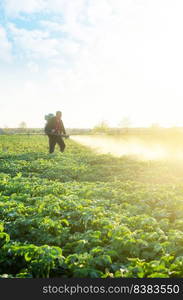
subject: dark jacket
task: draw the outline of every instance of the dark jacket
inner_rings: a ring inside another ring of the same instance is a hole
[[[45,132],[47,135],[51,134],[52,130],[55,129],[56,129],[56,117],[53,117],[49,119],[45,127]],[[60,134],[66,134],[66,133],[62,119],[61,121],[61,129],[59,133]]]

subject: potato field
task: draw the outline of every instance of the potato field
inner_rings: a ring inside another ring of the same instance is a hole
[[[70,139],[66,140],[66,149],[64,153],[60,153],[57,147],[54,154],[48,154],[48,141],[46,136],[2,135],[0,139],[0,277],[15,278],[49,278],[53,277],[68,278],[76,277],[87,278],[129,277],[133,278],[162,277],[183,277],[183,164],[179,162],[163,161],[139,160],[132,156],[113,157],[109,154],[97,154],[88,148],[77,143]]]

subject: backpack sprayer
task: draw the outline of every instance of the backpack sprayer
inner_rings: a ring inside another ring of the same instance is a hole
[[[66,138],[69,138],[69,135],[64,134],[60,134],[53,131],[54,130],[49,130],[48,131],[47,126],[45,126],[45,134],[53,136],[58,136]],[[47,122],[48,125],[49,120],[53,118],[55,116],[51,113],[47,115],[45,115],[45,119]]]

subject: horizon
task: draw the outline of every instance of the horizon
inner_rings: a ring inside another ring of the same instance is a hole
[[[154,130],[169,129],[183,129],[183,125],[181,126],[166,126],[168,127],[162,126],[151,124],[150,126],[146,126],[142,127],[138,126],[134,127],[133,126],[127,127],[107,127],[107,129],[111,130],[109,129],[115,130],[113,129],[123,130],[128,129],[129,131],[135,129],[150,129]],[[38,129],[36,130],[44,129],[44,125],[43,127],[21,127],[19,126],[15,127],[11,127],[7,126],[5,127],[0,127],[1,130],[9,130],[13,129],[27,130],[34,129],[32,130]],[[100,123],[93,127],[65,127],[66,129],[73,130],[93,130],[97,127],[100,127]]]

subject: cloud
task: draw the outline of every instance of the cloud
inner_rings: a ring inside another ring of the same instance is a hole
[[[76,0],[72,1],[64,0],[31,0],[27,1],[23,0],[4,0],[4,8],[7,15],[11,17],[18,17],[22,14],[31,14],[43,12],[42,13],[62,14],[66,20],[71,19],[69,20],[75,21],[79,14],[83,13],[83,7],[86,5],[87,1],[85,0]]]
[[[31,13],[35,13],[44,10],[45,6],[45,1],[43,0],[31,0],[27,1],[23,0],[4,0],[4,6],[6,14],[11,17],[17,17],[22,13],[30,14]]]
[[[97,23],[102,22],[103,22],[109,18],[110,18],[113,13],[113,8],[115,5],[115,0],[113,4],[114,5],[110,5],[110,4],[108,1],[104,0],[96,1],[98,0],[89,1],[89,2],[87,10],[87,14],[88,22],[94,25]]]
[[[58,22],[46,20],[41,20],[40,23],[41,27],[50,32],[62,32],[62,33],[64,32],[64,28],[63,24],[58,23]]]
[[[131,115],[133,120],[139,118],[139,123],[147,122],[158,115],[159,119],[167,121],[169,118],[168,111],[172,111],[172,99],[176,99],[177,104],[179,100],[174,92],[179,91],[179,96],[183,95],[181,83],[177,83],[177,77],[179,82],[182,77],[182,72],[178,71],[177,63],[183,61],[180,51],[182,51],[183,47],[182,43],[175,32],[180,28],[176,25],[172,31],[172,22],[170,16],[174,16],[173,12],[175,8],[167,6],[166,10],[157,11],[157,4],[146,6],[143,1],[121,1],[102,1],[97,5],[98,1],[93,0],[88,7],[88,13],[91,26],[84,24],[77,23],[74,30],[71,25],[67,26],[67,30],[76,38],[82,37],[84,41],[71,70],[62,72],[58,69],[50,70],[49,75],[49,83],[63,95],[64,102],[69,102],[72,107],[73,111],[84,110],[86,115],[93,115],[95,119],[120,120],[123,115]],[[171,39],[180,46],[175,49],[174,45],[170,45]],[[179,59],[174,58],[176,53],[179,53]],[[90,31],[89,37],[86,33],[89,27]],[[169,66],[173,72],[168,72]],[[172,36],[176,34],[176,39]],[[167,60],[170,56],[171,61]],[[167,107],[166,115],[164,112]],[[114,115],[110,114],[113,110]],[[180,108],[180,104],[176,107]]]
[[[39,72],[39,68],[38,64],[35,63],[31,61],[27,64],[27,66],[31,73],[38,73]]]
[[[73,120],[76,111],[85,111],[85,124],[92,114],[95,119],[112,119],[118,121],[125,115],[131,115],[135,120],[138,111],[138,119],[147,122],[151,115],[157,116],[157,106],[159,110],[159,118],[164,115],[165,105],[171,112],[172,99],[177,99],[183,95],[182,84],[183,77],[182,73],[183,61],[182,55],[183,43],[180,37],[183,24],[181,13],[182,9],[181,1],[157,0],[130,0],[126,1],[118,0],[49,0],[35,1],[5,0],[7,14],[16,16],[17,20],[21,14],[27,14],[30,19],[34,15],[35,22],[28,30],[24,22],[11,21],[8,28],[14,46],[17,50],[24,57],[26,66],[33,72],[37,72],[38,68],[44,79],[45,98],[49,103],[49,97],[55,96],[55,103],[60,104],[59,96],[61,100],[61,106],[69,113],[72,106]]]
[[[0,60],[4,62],[11,62],[12,60],[12,46],[8,39],[6,30],[1,26],[0,27]]]
[[[53,37],[48,29],[42,30],[28,30],[24,28],[18,28],[14,23],[9,23],[8,27],[13,39],[15,47],[19,49],[22,54],[28,59],[34,60],[38,62],[39,61],[47,60],[47,64],[59,61],[67,61],[71,60],[75,57],[79,50],[80,44],[71,39],[69,39],[62,37]]]
[[[58,55],[59,53],[58,49],[59,47],[59,42],[56,38],[51,38],[47,32],[46,31],[36,30],[30,30],[17,28],[13,23],[9,24],[9,29],[12,35],[15,45],[20,49],[21,53],[22,51],[27,58],[42,59],[46,59],[54,57]]]

